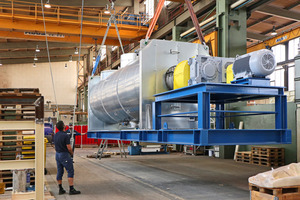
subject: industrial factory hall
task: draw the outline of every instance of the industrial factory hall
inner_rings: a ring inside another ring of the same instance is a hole
[[[0,0],[0,200],[190,200],[300,200],[300,0],[63,0]]]

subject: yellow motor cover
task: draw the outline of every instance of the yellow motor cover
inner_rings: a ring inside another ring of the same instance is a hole
[[[173,89],[176,89],[188,86],[188,81],[190,78],[190,66],[188,64],[188,60],[183,60],[185,61],[180,62],[176,67],[174,71],[174,78],[173,85]]]
[[[231,84],[231,80],[232,82],[234,78],[233,69],[232,71],[233,64],[232,64],[228,65],[228,66],[226,70],[226,82],[227,84]]]

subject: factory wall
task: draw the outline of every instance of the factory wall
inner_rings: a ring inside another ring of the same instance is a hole
[[[48,63],[37,63],[36,68],[31,64],[22,64],[4,65],[0,67],[0,88],[39,88],[41,93],[45,99],[45,103],[50,100],[53,105],[55,101],[51,79],[51,77]],[[76,89],[76,85],[77,69],[76,62],[67,62],[67,67],[65,67],[66,62],[52,62],[52,68],[54,80],[57,99],[59,105],[74,105],[74,101]]]
[[[285,163],[288,164],[293,162],[297,162],[297,131],[296,108],[296,104],[294,103],[288,103],[288,120],[287,118],[288,124],[288,129],[291,129],[292,133],[292,144],[280,145],[273,145],[271,146],[285,148]],[[231,120],[235,123],[235,127],[238,127],[239,122],[242,121],[244,122],[244,129],[273,129],[275,126],[275,120],[274,115],[261,115],[263,116],[255,115],[257,116],[242,117],[238,117],[235,119]],[[261,104],[263,105],[245,106],[235,107],[234,110],[256,111],[260,110],[261,111],[274,111],[274,104]],[[239,151],[247,151],[251,150],[251,146],[241,146]]]

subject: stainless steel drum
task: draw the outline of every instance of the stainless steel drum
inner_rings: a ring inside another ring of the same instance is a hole
[[[140,84],[139,69],[139,60],[137,59],[130,63],[125,67],[118,70],[104,80],[100,81],[100,83],[91,88],[90,93],[90,107],[94,115],[100,120],[106,123],[111,124],[122,122],[131,121],[139,121],[139,88]]]

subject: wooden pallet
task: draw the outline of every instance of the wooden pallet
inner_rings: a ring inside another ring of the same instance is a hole
[[[251,184],[249,184],[249,188],[251,196],[250,199],[253,200],[299,200],[300,198],[300,186],[293,186],[277,188],[267,188],[258,186]]]
[[[252,164],[263,166],[275,167],[282,166],[284,165],[284,161],[279,161],[273,162],[261,160],[252,160]]]
[[[277,154],[280,153],[284,153],[284,148],[271,147],[267,147],[261,146],[263,147],[257,147],[253,146],[251,149],[252,155],[256,155],[257,154],[271,156],[273,153],[273,155],[277,153]]]
[[[40,92],[39,94],[39,89],[35,88],[31,89],[32,88],[0,88],[0,97],[3,96],[1,97],[9,96],[18,97],[27,96],[25,97],[32,96],[41,96]]]
[[[35,116],[35,107],[34,105],[22,104],[1,104],[0,107],[0,120],[16,119],[19,120],[34,120]]]
[[[1,142],[0,151],[0,160],[15,160],[17,156],[18,155],[27,154],[29,150],[30,151],[34,151],[34,140],[32,139],[24,139],[24,136],[32,136],[35,134],[27,134],[31,132],[32,131],[17,131],[11,130],[13,131],[0,131],[0,144]],[[28,142],[32,143],[30,146],[31,150],[22,149],[24,148],[22,147],[27,147],[29,146],[23,142]]]
[[[251,151],[245,151],[241,152],[236,152],[236,157],[235,161],[238,162],[246,163],[251,164],[252,160],[252,156]]]
[[[285,159],[284,152],[284,148],[271,147],[267,146],[255,146],[251,148],[252,156],[252,164],[260,165],[265,166],[283,166],[284,164],[284,157]]]

